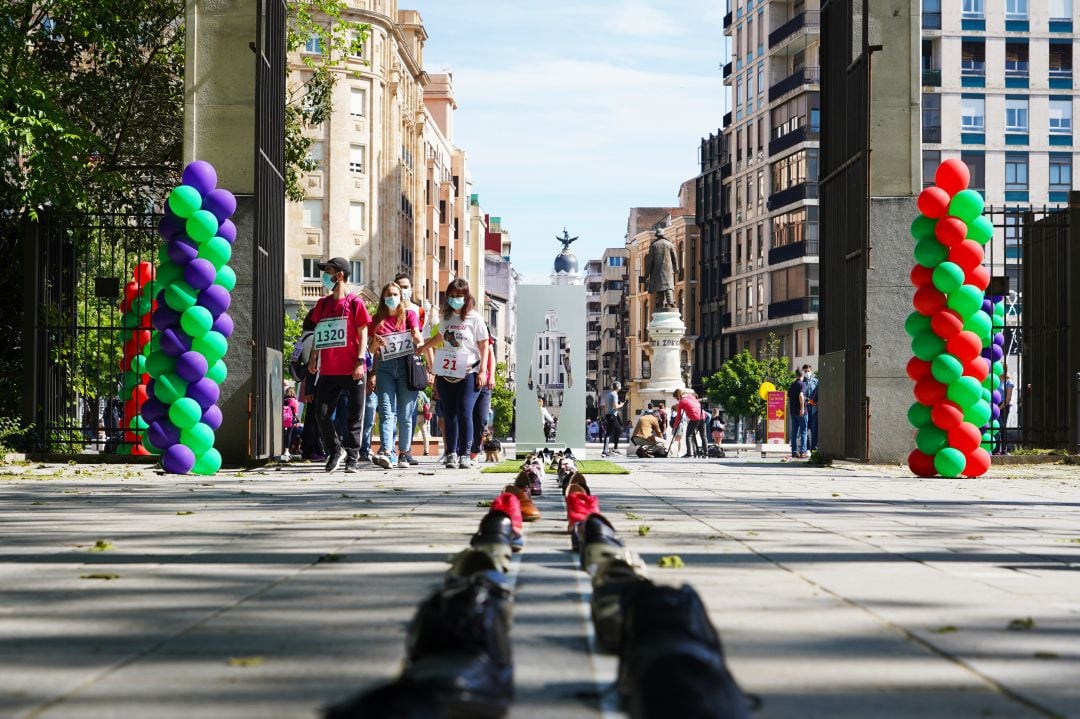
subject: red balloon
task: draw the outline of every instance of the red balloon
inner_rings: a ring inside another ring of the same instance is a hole
[[[951,158],[942,162],[937,169],[935,175],[935,184],[951,196],[967,188],[970,181],[970,173],[965,163],[956,158]]]
[[[158,304],[156,299],[151,302],[151,312],[156,311]]]
[[[916,449],[909,454],[908,461],[908,465],[912,472],[918,476],[923,477],[931,477],[937,474],[936,468],[934,466],[933,457],[924,453]]]
[[[136,300],[141,293],[141,289],[136,282],[132,281],[125,284],[124,289],[124,299],[130,304]]]
[[[130,370],[134,357],[140,353],[137,348],[130,344],[126,344],[124,347],[121,363],[121,368],[125,371]]]
[[[959,244],[965,240],[968,230],[967,226],[963,221],[955,217],[950,216],[940,219],[935,227],[935,236],[942,244],[948,247],[952,247]]]
[[[979,337],[973,332],[965,330],[947,340],[946,348],[949,353],[957,357],[963,365],[966,365],[979,356],[982,348],[982,343]]]
[[[967,422],[963,422],[948,431],[948,442],[950,446],[961,451],[967,458],[975,449],[979,448],[982,438],[980,430],[972,424]]]
[[[140,442],[140,437],[134,432],[129,430],[124,433],[123,437],[125,442],[133,444]]]
[[[131,309],[132,301],[126,298],[120,302],[119,307],[121,313],[126,313],[132,310]]]
[[[947,299],[946,296],[932,285],[924,285],[915,292],[913,299],[913,306],[920,313],[931,317],[937,312],[945,308]]]
[[[930,377],[927,377],[916,381],[914,388],[914,395],[918,402],[925,405],[933,407],[947,399],[947,386]]]
[[[140,383],[144,385],[148,384],[151,378],[150,377],[148,373],[145,373],[140,376]]]
[[[963,412],[958,405],[950,401],[943,401],[933,406],[931,410],[931,419],[934,425],[942,430],[949,431],[958,426],[963,422]]]
[[[950,309],[944,309],[935,313],[931,320],[931,329],[940,337],[947,340],[962,331],[963,327],[963,322],[959,315],[954,311]]]
[[[947,213],[950,196],[945,190],[932,186],[923,190],[918,197],[917,205],[922,214],[932,219],[938,219],[944,217]]]
[[[982,247],[975,240],[965,240],[950,248],[948,260],[955,263],[966,272],[982,264],[984,257],[984,252]]]
[[[989,361],[980,356],[965,364],[963,375],[973,377],[981,383],[990,374],[990,366]]]
[[[933,269],[917,264],[913,266],[910,275],[911,284],[918,288],[932,284]]]
[[[990,468],[991,462],[991,455],[984,449],[979,447],[966,456],[967,462],[962,474],[967,477],[977,477],[982,475]]]
[[[991,277],[990,272],[984,265],[978,265],[973,268],[965,272],[965,284],[969,284],[974,286],[983,291],[987,289],[990,283]]]
[[[920,380],[931,376],[931,362],[922,360],[917,357],[913,357],[907,362],[906,372],[910,379],[916,382]]]
[[[140,287],[147,285],[154,279],[156,272],[151,262],[144,261],[139,263],[134,270],[134,274],[135,280]]]
[[[146,403],[148,399],[147,387],[143,384],[138,384],[132,391],[131,400],[137,403],[139,407]]]
[[[146,329],[140,329],[132,332],[132,337],[131,342],[141,350],[145,345],[149,343],[151,339],[151,331]]]
[[[124,404],[124,408],[123,421],[125,426],[135,417],[139,414],[139,407],[137,407],[135,401],[129,398]]]
[[[138,456],[147,456],[151,453],[144,447],[140,443],[136,443],[132,448],[131,454]]]

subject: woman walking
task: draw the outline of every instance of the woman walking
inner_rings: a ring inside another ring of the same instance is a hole
[[[371,459],[376,465],[388,469],[396,462],[398,468],[410,467],[414,407],[417,393],[408,387],[411,358],[420,343],[420,323],[417,314],[405,308],[399,285],[390,282],[381,290],[380,303],[371,324],[371,350],[374,357],[375,390],[378,396],[378,411],[380,422],[380,451]],[[394,453],[393,443],[396,425],[400,453]]]
[[[428,360],[436,379],[436,387],[444,419],[445,433],[444,437],[446,456],[445,463],[448,468],[467,468],[471,466],[469,451],[473,436],[473,412],[479,391],[487,382],[488,355],[490,351],[488,331],[480,315],[474,308],[475,300],[465,279],[458,278],[449,283],[444,294],[445,299],[433,321],[433,335],[421,348],[430,355]]]

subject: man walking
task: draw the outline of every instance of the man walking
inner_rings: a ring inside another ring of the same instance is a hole
[[[612,385],[610,391],[605,395],[603,403],[604,419],[604,428],[605,433],[601,457],[607,457],[618,452],[619,437],[622,432],[622,427],[617,412],[624,406],[625,402],[620,402],[618,394],[622,384],[616,380]],[[608,448],[609,439],[613,442],[613,449],[609,453]]]
[[[807,420],[805,385],[800,373],[789,386],[787,390],[788,402],[788,410],[790,421],[790,430],[791,454],[792,458],[803,458],[808,457],[806,446]]]
[[[818,417],[817,394],[819,381],[812,371],[811,365],[805,364],[802,369],[805,388],[807,412],[807,451],[816,451],[818,447]]]

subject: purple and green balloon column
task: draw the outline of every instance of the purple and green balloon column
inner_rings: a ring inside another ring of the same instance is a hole
[[[983,300],[983,310],[992,317],[992,338],[990,344],[984,348],[981,355],[991,365],[991,371],[983,384],[983,394],[990,393],[991,411],[991,418],[982,428],[982,448],[991,453],[1000,434],[1006,430],[1001,423],[1001,405],[1005,392],[1003,379],[1005,352],[1005,309],[1003,296],[990,296]]]
[[[230,191],[216,187],[217,177],[214,169],[208,162],[196,161],[184,168],[182,183],[169,193],[159,231],[165,243],[160,250],[156,284],[160,289],[151,321],[155,331],[145,369],[150,377],[147,400],[141,411],[147,426],[145,441],[148,449],[161,455],[162,466],[168,473],[212,475],[221,467],[221,454],[214,448],[215,434],[223,419],[218,403],[219,387],[228,373],[224,360],[234,323],[227,313],[237,276],[228,265],[237,227],[228,219],[236,210],[236,200]]]

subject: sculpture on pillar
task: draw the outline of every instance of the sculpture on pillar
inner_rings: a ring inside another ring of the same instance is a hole
[[[660,228],[656,228],[654,239],[645,258],[645,279],[648,287],[648,291],[654,295],[654,306],[656,311],[677,310],[674,300],[675,279],[676,273],[680,270],[678,258],[673,244],[664,235]]]

